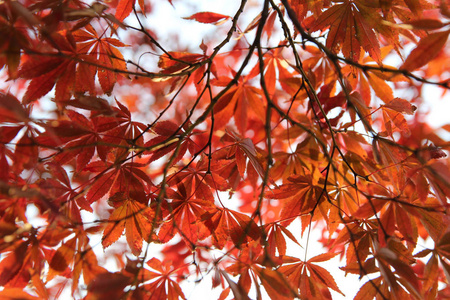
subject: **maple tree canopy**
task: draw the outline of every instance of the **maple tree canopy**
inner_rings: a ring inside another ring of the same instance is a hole
[[[157,5],[168,5],[173,13],[184,3],[195,7],[195,1],[183,0],[154,1],[118,0],[99,2],[72,0],[0,0],[0,65],[1,70],[0,115],[0,299],[54,299],[65,293],[77,299],[188,299],[185,286],[207,279],[220,299],[243,299],[267,297],[274,299],[331,299],[333,295],[347,293],[333,278],[355,273],[362,281],[354,299],[449,299],[450,257],[449,202],[450,193],[449,142],[450,123],[435,130],[427,124],[423,107],[424,86],[432,86],[447,94],[450,87],[449,66],[450,2],[446,0],[401,0],[385,1],[355,0],[284,0],[234,1],[236,9],[230,15],[209,11],[195,11],[178,19],[209,29],[200,45],[184,44],[175,31],[169,38],[158,30],[167,25],[151,23]],[[308,251],[308,244],[299,242],[299,235],[322,243],[322,251]],[[325,268],[326,262],[339,257],[342,268]],[[158,244],[161,252],[150,250]]]

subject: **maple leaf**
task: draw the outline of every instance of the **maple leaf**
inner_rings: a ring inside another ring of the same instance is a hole
[[[251,166],[262,179],[264,177],[264,173],[262,165],[258,159],[258,153],[251,139],[247,138],[242,138],[234,132],[227,132],[223,139],[225,141],[229,141],[234,143],[234,146],[230,149],[228,153],[228,157],[234,154],[234,156],[237,168],[241,177],[245,177],[244,176],[246,169],[248,174]],[[246,162],[248,158],[248,164]]]
[[[363,64],[369,68],[369,72],[349,66],[345,66],[343,69],[344,73],[348,74],[347,78],[352,87],[357,87],[362,97],[367,105],[370,105],[372,96],[370,90],[371,88],[377,97],[386,103],[394,99],[393,89],[388,83],[388,81],[393,82],[407,81],[407,78],[399,74],[388,74],[372,68],[373,66],[373,59],[369,56],[362,58],[361,64]],[[388,55],[392,53],[392,46],[389,45],[380,49],[380,59],[384,60]],[[396,68],[383,63],[383,67],[386,69],[390,69],[395,70]]]
[[[155,240],[154,230],[153,226],[154,214],[152,210],[141,203],[134,200],[124,199],[120,194],[111,199],[116,207],[109,217],[108,224],[105,228],[103,235],[102,242],[103,247],[106,248],[115,242],[122,234],[125,229],[127,242],[133,253],[137,256],[141,253],[142,247],[142,240],[148,241]]]
[[[314,113],[321,121],[324,126],[326,122],[324,120],[325,116],[323,115],[322,110],[327,114],[333,109],[345,106],[347,102],[345,97],[342,92],[335,96],[331,96],[330,93],[333,88],[334,84],[329,84],[331,85],[326,85],[322,87],[320,92],[317,94],[320,104],[322,105],[322,109],[319,108],[319,104],[314,101],[309,102],[312,104],[311,107]],[[339,120],[343,114],[343,109],[337,117],[331,118],[333,119],[327,118],[332,125],[336,125]]]
[[[74,256],[76,248],[76,238],[74,237],[65,242],[63,242],[61,246],[55,251],[49,264],[50,270],[48,278],[51,280],[57,274],[61,274],[67,271],[72,264],[74,260]]]
[[[182,192],[187,198],[194,197],[212,202],[214,198],[211,188],[222,191],[228,190],[228,185],[225,179],[215,172],[208,172],[209,168],[209,163],[206,157],[202,156],[198,163],[193,167],[184,167],[173,175],[169,177],[167,181],[172,184],[176,184],[182,188]],[[178,184],[183,181],[183,186]]]
[[[81,274],[83,275],[83,280],[88,286],[96,279],[99,274],[107,273],[107,270],[100,266],[97,258],[94,252],[90,249],[87,249],[82,252],[77,254],[74,260],[75,261],[73,269],[73,273],[72,280],[73,278],[72,289],[73,292],[80,287],[78,285]]]
[[[319,203],[323,201],[324,197],[322,188],[314,184],[312,176],[296,175],[298,176],[292,176],[288,178],[288,182],[282,185],[278,188],[274,190],[270,197],[274,199],[284,199],[285,203],[281,212],[281,218],[287,220],[285,223],[288,224],[293,221],[294,218],[303,215],[311,213],[312,209],[316,207]]]
[[[20,234],[6,247],[1,248],[1,252],[8,252],[5,259],[2,259],[0,266],[1,273],[0,278],[0,284],[6,288],[25,288],[28,281],[32,282],[35,291],[40,298],[44,297],[48,297],[49,294],[43,280],[38,276],[42,271],[43,263],[49,261],[51,253],[48,249],[49,244],[40,242],[40,236],[36,235],[36,230],[29,224],[22,228],[22,234]]]
[[[74,38],[77,43],[77,53],[87,62],[92,65],[80,67],[84,64],[80,64],[77,74],[81,75],[77,79],[77,87],[83,87],[86,80],[93,80],[96,73],[103,92],[109,95],[112,91],[117,79],[118,74],[122,74],[127,77],[126,72],[127,74],[126,62],[121,53],[116,47],[124,47],[127,45],[116,39],[99,36],[93,27],[88,25],[83,29],[78,30],[73,33]],[[94,95],[93,83],[88,81],[89,92]],[[124,2],[128,1],[120,1]]]
[[[56,160],[61,164],[64,164],[76,157],[76,169],[79,173],[91,160],[94,157],[95,149],[102,155],[102,150],[100,146],[95,146],[101,139],[93,122],[81,114],[74,111],[67,111],[67,115],[70,121],[67,120],[59,122],[56,124],[43,124],[43,126],[46,130],[46,135],[39,138],[38,141],[41,145],[52,146],[62,143],[66,144],[63,151],[58,156]]]
[[[120,21],[122,21],[127,17],[129,16],[133,9],[135,4],[136,0],[120,0],[118,5],[116,9],[115,17]],[[140,4],[143,1],[139,1]]]
[[[86,197],[89,202],[92,203],[100,199],[108,193],[112,196],[118,193],[124,194],[141,203],[148,203],[148,199],[147,195],[150,191],[149,188],[153,185],[147,175],[138,167],[143,166],[135,163],[128,163],[124,164],[119,168],[112,168],[114,165],[110,163],[106,164],[100,161],[96,161],[86,166],[85,171],[100,172],[88,193]]]
[[[163,69],[162,74],[175,74],[195,68],[196,64],[201,62],[202,60],[206,58],[205,55],[193,53],[183,52],[169,52],[160,56],[158,63],[159,68]]]
[[[237,127],[240,133],[243,134],[247,131],[248,121],[249,116],[258,119],[263,120],[265,113],[265,106],[261,99],[261,90],[252,86],[244,79],[240,79],[238,85],[231,88],[220,98],[214,107],[215,121],[215,126],[221,128],[227,124],[233,115]]]
[[[309,297],[313,297],[316,299],[331,299],[329,289],[331,289],[343,295],[344,295],[339,289],[330,273],[323,268],[313,263],[326,261],[339,254],[337,253],[327,253],[325,254],[321,254],[312,258],[305,262],[293,257],[285,257],[284,259],[287,264],[280,267],[278,270],[286,276],[292,285],[300,289],[300,294]]]
[[[367,282],[363,285],[355,296],[354,300],[371,299],[375,298],[379,293],[379,286],[381,282],[381,278],[379,277]]]
[[[401,113],[405,113],[406,114],[411,115],[416,111],[417,107],[413,105],[409,102],[406,100],[399,98],[394,98],[393,100],[384,105],[386,107]]]
[[[338,4],[333,6],[321,14],[312,26],[311,31],[323,30],[330,27],[327,37],[326,46],[337,54],[341,49],[346,58],[356,61],[360,60],[361,47],[376,61],[380,64],[380,46],[372,27],[366,20],[373,18],[378,14],[367,14],[361,15],[369,9],[364,6],[363,2],[357,1],[343,1],[342,4]]]
[[[194,14],[189,17],[185,17],[184,19],[190,20],[194,20],[198,22],[203,23],[218,25],[231,18],[228,16],[212,12],[200,12]]]
[[[20,275],[20,270],[22,269],[25,256],[25,252],[27,249],[27,243],[23,242],[16,246],[16,249],[3,259],[0,265],[0,270],[2,271],[0,277],[0,285],[4,286],[5,285],[12,280],[17,276]]]
[[[395,268],[396,273],[402,278],[406,280],[402,283],[408,291],[412,294],[420,297],[421,293],[421,287],[416,277],[414,272],[410,266],[401,260],[397,258],[397,255],[391,250],[387,248],[382,248],[377,251],[375,256],[378,260],[380,264],[380,270],[382,275],[395,293],[399,293],[400,288],[398,286],[397,280],[391,270],[387,268],[386,264],[390,265]]]
[[[154,125],[152,129],[158,136],[145,143],[144,146],[153,150],[148,151],[144,153],[153,153],[149,161],[150,162],[154,161],[171,152],[178,148],[178,152],[172,164],[176,164],[185,154],[188,150],[193,156],[199,148],[199,147],[193,139],[194,135],[199,133],[199,131],[190,132],[186,137],[182,137],[184,130],[179,128],[178,125],[170,121],[162,121]],[[186,129],[191,124],[186,124],[185,127]]]
[[[21,65],[18,72],[18,76],[27,79],[32,79],[24,97],[24,102],[29,103],[38,99],[46,94],[55,86],[55,98],[58,100],[68,100],[73,93],[78,92],[90,91],[91,95],[95,94],[95,83],[94,78],[97,72],[99,81],[104,92],[110,94],[117,79],[117,73],[111,70],[115,70],[126,72],[126,64],[121,53],[114,47],[122,47],[126,45],[115,39],[109,38],[100,38],[92,27],[88,26],[85,30],[78,30],[72,34],[67,32],[56,32],[52,34],[52,41],[57,47],[58,52],[48,56],[37,55],[31,55],[25,63]]]
[[[449,35],[450,31],[439,32],[433,33],[426,37],[420,40],[420,41],[415,49],[413,49],[405,61],[401,68],[410,71],[412,71],[423,66],[436,57],[445,45]]]
[[[180,298],[182,299],[186,299],[178,283],[171,278],[170,277],[175,270],[170,264],[170,262],[162,262],[156,258],[152,258],[145,264],[155,271],[150,271],[147,279],[154,280],[144,285],[144,289],[150,294],[150,299],[165,299],[176,300]]]
[[[286,81],[289,81],[293,76],[289,71],[289,64],[287,60],[283,57],[282,53],[282,49],[283,43],[281,43],[280,48],[264,53],[264,64],[265,70],[264,74],[266,85],[267,90],[269,93],[269,95],[274,95],[276,88],[277,78],[277,70],[278,72],[278,80],[281,85],[285,90],[290,91],[290,87]],[[252,78],[256,76],[260,73],[260,67],[257,63],[247,76],[248,78]]]
[[[17,78],[17,72],[21,59],[22,50],[28,50],[31,45],[31,39],[27,30],[27,26],[31,31],[34,26],[38,24],[39,22],[35,15],[28,10],[25,6],[18,2],[16,3],[10,3],[3,5],[2,9],[5,15],[0,16],[0,29],[4,34],[0,42],[0,48],[3,54],[0,58],[0,70],[6,65],[8,68],[8,74],[11,79]]]
[[[384,123],[384,127],[387,134],[387,135],[392,136],[393,131],[399,131],[403,132],[404,135],[409,136],[411,133],[408,125],[403,115],[395,110],[391,110],[390,108],[386,107],[382,107]]]
[[[187,240],[190,244],[195,245],[197,241],[202,240],[210,236],[209,230],[205,225],[203,221],[198,219],[198,216],[202,216],[213,210],[214,207],[210,201],[189,197],[183,184],[178,184],[178,193],[169,189],[166,193],[166,197],[173,200],[164,205],[164,214],[168,216],[161,227],[158,234],[161,242],[168,242],[173,237],[176,232],[180,232],[182,238]]]
[[[74,82],[76,66],[75,57],[77,56],[76,47],[64,34],[64,32],[56,32],[52,34],[52,40],[56,45],[60,51],[61,55],[49,56],[33,55],[27,58],[24,64],[21,65],[18,71],[18,76],[27,79],[32,79],[23,98],[23,102],[27,104],[40,98],[45,95],[56,85],[55,94],[55,99],[68,99],[74,91]]]
[[[297,296],[297,294],[293,291],[292,287],[287,284],[287,280],[281,276],[279,272],[268,268],[255,267],[255,272],[260,279],[264,288],[271,298],[272,299],[292,299],[292,296]]]
[[[144,144],[143,133],[147,130],[147,126],[140,122],[135,121],[131,118],[131,114],[127,107],[120,102],[116,100],[118,107],[113,107],[113,111],[110,115],[104,116],[100,115],[93,119],[97,131],[103,133],[102,141],[107,144],[118,145],[134,145],[142,148]],[[106,162],[106,155],[112,153],[114,157],[115,161],[119,161],[128,155],[128,151],[122,147],[117,147],[99,146],[97,150],[101,159]],[[115,151],[111,152],[112,148]]]
[[[284,236],[285,234],[292,241],[299,245],[300,245],[292,233],[285,227],[281,225],[274,223],[271,224],[267,224],[265,227],[267,238],[268,248],[268,254],[275,257],[275,250],[277,249],[280,256],[284,256],[286,253],[286,240]]]
[[[90,204],[84,196],[79,196],[77,191],[71,185],[69,177],[64,169],[59,164],[54,163],[48,165],[49,170],[55,179],[51,178],[39,182],[39,186],[42,190],[43,194],[52,199],[56,199],[53,201],[60,206],[64,212],[68,217],[76,222],[81,222],[80,208],[90,212],[94,212]]]
[[[260,236],[260,231],[254,220],[244,214],[227,209],[216,209],[215,211],[206,214],[202,217],[205,221],[205,225],[208,227],[212,234],[213,239],[213,243],[217,248],[222,249],[230,238],[238,248],[245,244],[250,240],[257,240]]]
[[[271,169],[272,177],[276,179],[280,178],[286,180],[289,176],[294,175],[298,175],[302,173],[303,169],[301,155],[296,151],[291,153],[280,152],[274,153],[274,157],[276,161],[274,165]],[[297,150],[300,147],[297,144]]]

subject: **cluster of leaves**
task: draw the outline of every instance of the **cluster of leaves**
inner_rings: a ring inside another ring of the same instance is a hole
[[[450,296],[450,237],[449,224],[450,170],[447,154],[450,144],[435,132],[450,133],[450,124],[434,131],[424,120],[420,101],[425,84],[440,87],[445,93],[450,87],[448,37],[450,33],[450,5],[444,0],[344,1],[264,0],[249,4],[243,0],[233,16],[210,12],[195,12],[183,22],[199,22],[216,30],[198,46],[174,44],[163,45],[156,30],[145,27],[156,3],[131,0],[85,3],[79,0],[1,1],[0,6],[0,64],[5,90],[0,93],[0,281],[2,299],[48,299],[70,290],[74,297],[88,299],[186,299],[182,283],[212,277],[212,287],[221,289],[220,298],[248,299],[252,286],[260,299],[262,290],[272,299],[331,299],[333,292],[343,294],[331,274],[356,274],[365,281],[354,299],[443,299]],[[312,257],[300,246],[296,232],[307,233],[313,226],[322,230],[323,253]],[[331,272],[319,265],[339,255],[344,267]],[[246,12],[255,12],[255,5],[260,13],[249,22]],[[153,244],[162,244],[159,255],[150,250]],[[402,62],[396,66],[387,65],[387,59]],[[158,62],[148,58],[148,51],[158,56]],[[400,90],[408,99],[395,97]],[[170,2],[174,9],[181,0]]]

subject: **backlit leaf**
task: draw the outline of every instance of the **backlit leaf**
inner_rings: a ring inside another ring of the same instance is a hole
[[[439,54],[439,53],[443,48],[448,38],[450,31],[444,31],[440,32],[432,33],[426,37],[420,40],[416,48],[411,51],[401,68],[408,71],[412,71],[417,69],[425,65]]]
[[[228,16],[212,12],[201,12],[193,14],[189,17],[183,18],[189,20],[194,20],[198,22],[203,23],[217,24],[219,21],[224,20],[230,19],[230,17]]]

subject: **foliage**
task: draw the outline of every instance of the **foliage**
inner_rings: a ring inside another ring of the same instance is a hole
[[[212,287],[220,290],[220,298],[248,299],[250,290],[259,298],[263,290],[272,299],[330,299],[334,293],[346,294],[333,277],[356,273],[364,282],[354,299],[445,299],[450,295],[450,236],[449,225],[450,169],[447,154],[450,144],[442,136],[450,131],[450,124],[434,130],[425,122],[422,99],[425,85],[440,87],[444,93],[448,91],[450,8],[449,1],[417,0],[371,1],[354,0],[328,1],[281,0],[241,1],[234,15],[198,10],[183,20],[210,29],[200,45],[184,44],[179,39],[165,36],[150,24],[159,1],[125,0],[86,3],[80,0],[0,1],[0,59],[4,90],[0,94],[0,282],[2,299],[52,299],[69,290],[73,297],[88,299],[187,299],[183,284],[212,279]],[[322,242],[324,252],[312,254],[298,240],[299,235]],[[322,263],[339,256],[343,264],[341,270],[326,269]],[[187,0],[169,0],[174,12]],[[162,245],[160,254],[151,250],[154,244]],[[323,234],[318,237],[310,234],[312,227]]]

